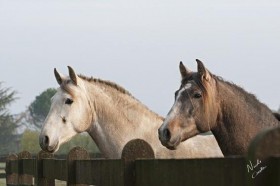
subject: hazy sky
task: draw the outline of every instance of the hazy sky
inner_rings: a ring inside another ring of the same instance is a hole
[[[173,104],[175,90],[179,87],[180,81],[178,66],[181,59],[190,69],[196,70],[196,58],[201,59],[204,63],[213,73],[237,84],[256,95],[263,102],[273,109],[278,109],[280,104],[280,4],[279,0],[237,0],[233,1],[185,0],[143,0],[139,1],[123,0],[45,0],[0,0],[0,81],[4,82],[4,86],[11,87],[18,92],[19,100],[11,106],[11,113],[18,113],[25,110],[28,105],[42,92],[49,87],[57,87],[53,72],[55,66],[61,73],[67,73],[67,65],[73,66],[77,73],[113,81],[123,86],[137,98],[153,110],[164,116]]]

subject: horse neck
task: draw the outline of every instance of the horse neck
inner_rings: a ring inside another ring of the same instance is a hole
[[[157,128],[162,124],[162,118],[156,114],[149,110],[142,104],[130,95],[121,92],[113,88],[106,85],[95,83],[96,84],[91,84],[89,89],[90,95],[90,100],[94,100],[94,107],[96,114],[96,122],[92,124],[92,128],[88,131],[91,136],[101,151],[106,157],[111,158],[120,158],[122,150],[125,144],[132,139],[139,138],[143,139],[152,144],[157,140]],[[152,131],[155,131],[155,134],[152,134]]]
[[[218,117],[216,125],[212,130],[212,131],[215,136],[224,155],[235,155],[242,154],[246,153],[247,149],[252,138],[259,132],[263,129],[273,126],[278,125],[278,122],[268,107],[261,103],[252,95],[246,92],[240,88],[234,85],[224,82],[217,80],[217,87],[218,93],[217,98],[221,100],[219,100],[220,105]]]

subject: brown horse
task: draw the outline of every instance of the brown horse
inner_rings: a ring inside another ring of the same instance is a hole
[[[247,92],[235,84],[230,83],[215,75],[209,72],[201,61],[197,60],[198,68],[198,72],[192,72],[185,67],[181,61],[180,66],[180,70],[182,78],[180,89],[175,94],[175,102],[159,130],[159,139],[163,145],[170,149],[174,149],[182,142],[200,133],[211,130],[216,138],[219,145],[224,155],[238,155],[246,153],[250,140],[255,137],[257,133],[264,129],[279,126],[279,122],[276,117],[280,115],[275,114],[265,105],[257,100],[255,96]]]

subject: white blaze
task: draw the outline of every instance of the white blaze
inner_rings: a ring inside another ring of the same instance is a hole
[[[190,89],[192,86],[192,84],[191,83],[187,83],[181,90],[179,90],[178,94],[174,103],[169,114],[167,115],[166,119],[165,119],[163,124],[164,128],[166,127],[167,123],[168,123],[172,120],[173,120],[174,117],[177,117],[175,116],[179,114],[178,113],[180,110],[181,106],[181,102],[178,102],[178,100],[183,92],[186,90]]]

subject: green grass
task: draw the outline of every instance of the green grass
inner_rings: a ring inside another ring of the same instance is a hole
[[[67,185],[65,181],[55,180],[55,185],[58,186],[66,186]]]
[[[65,181],[56,180],[55,183],[56,186],[66,186],[67,185]],[[6,180],[4,179],[0,179],[0,186],[5,186],[6,184]]]
[[[0,186],[5,186],[6,184],[6,180],[4,179],[0,179]]]
[[[0,173],[5,173],[5,169],[4,171],[5,167],[5,163],[0,163]],[[6,184],[6,182],[5,177],[4,179],[0,179],[0,186],[5,186]]]

